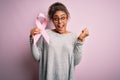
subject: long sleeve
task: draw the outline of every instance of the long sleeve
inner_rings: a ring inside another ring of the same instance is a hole
[[[38,46],[37,44],[33,44],[34,42],[33,38],[30,37],[30,42],[31,50],[32,54],[36,61],[39,61],[42,53],[43,51],[43,38],[42,35],[38,41]]]
[[[80,42],[78,39],[75,43],[74,48],[74,65],[75,67],[78,63],[79,65],[80,59],[81,61],[82,52],[82,48],[83,42]]]

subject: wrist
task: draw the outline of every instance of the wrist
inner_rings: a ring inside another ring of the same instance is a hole
[[[79,39],[82,43],[84,40],[83,36],[79,36],[78,39],[78,41]]]
[[[31,33],[30,36],[30,38],[33,38],[34,37]]]

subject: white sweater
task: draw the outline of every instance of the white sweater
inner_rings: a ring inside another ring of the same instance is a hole
[[[81,58],[82,48],[83,43],[78,40],[77,41],[77,37],[76,35],[72,33],[64,34],[60,34],[55,32],[51,30],[46,30],[48,35],[50,39],[49,44],[44,40],[43,36],[41,36],[38,42],[39,43],[35,45],[33,44],[33,40],[31,37],[30,40],[32,53],[34,57],[38,62],[39,60],[40,65],[39,66],[39,80],[75,80],[74,71],[74,67],[79,63]]]

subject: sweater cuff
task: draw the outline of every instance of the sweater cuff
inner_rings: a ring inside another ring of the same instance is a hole
[[[77,39],[76,44],[79,45],[83,45],[84,43]]]
[[[30,43],[33,44],[34,39],[30,36],[29,35],[30,41]]]

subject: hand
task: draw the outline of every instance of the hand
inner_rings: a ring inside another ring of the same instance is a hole
[[[88,35],[89,37],[89,32],[87,28],[86,27],[83,31],[82,29],[82,33],[79,35],[78,39],[83,42]]]
[[[36,34],[40,34],[41,30],[40,29],[36,27],[36,28],[31,29],[30,34],[31,37],[33,38]]]

